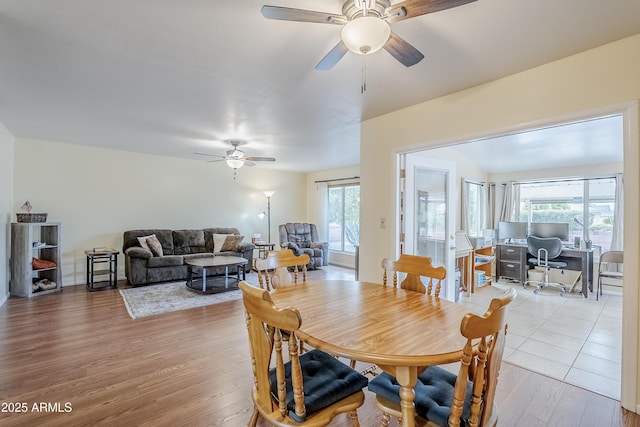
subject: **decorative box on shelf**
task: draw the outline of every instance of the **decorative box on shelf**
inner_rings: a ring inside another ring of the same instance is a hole
[[[17,217],[17,223],[40,223],[47,222],[47,213],[16,213]]]

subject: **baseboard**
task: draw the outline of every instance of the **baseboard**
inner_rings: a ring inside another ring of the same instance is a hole
[[[4,304],[8,299],[10,295],[10,293],[6,293],[3,297],[0,298],[0,307],[4,305]]]
[[[329,266],[334,266],[346,268],[355,270],[353,264],[342,263],[334,262],[329,262]]]

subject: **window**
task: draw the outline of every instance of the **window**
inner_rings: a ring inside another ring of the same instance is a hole
[[[536,183],[520,183],[520,206],[519,221],[532,222],[569,223],[569,241],[572,242],[577,237],[581,239],[586,238],[582,224],[588,229],[588,236],[594,244],[602,247],[602,251],[610,250],[612,238],[616,183],[614,178],[599,178],[595,179],[584,179],[564,180]]]
[[[345,184],[347,185],[331,186],[328,187],[328,213],[329,249],[332,251],[338,251],[348,253],[355,253],[355,246],[359,244],[359,222],[360,200],[360,188],[359,184]]]

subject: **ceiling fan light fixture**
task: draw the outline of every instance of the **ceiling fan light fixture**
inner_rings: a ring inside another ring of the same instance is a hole
[[[244,166],[244,162],[243,160],[235,159],[225,159],[226,163],[230,168],[237,169],[242,168],[240,167]]]
[[[391,32],[389,24],[385,21],[378,17],[372,16],[363,16],[350,21],[343,27],[341,35],[343,41],[350,51],[361,55],[373,53],[382,48],[388,40]]]

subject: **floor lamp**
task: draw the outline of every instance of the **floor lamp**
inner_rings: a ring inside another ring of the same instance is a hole
[[[268,242],[266,243],[270,244],[271,243],[270,234],[271,230],[270,221],[271,217],[270,204],[270,200],[274,193],[275,195],[275,191],[263,191],[263,193],[267,198],[268,201],[267,212],[263,212],[259,215],[261,220],[262,219],[266,216],[268,220]]]

